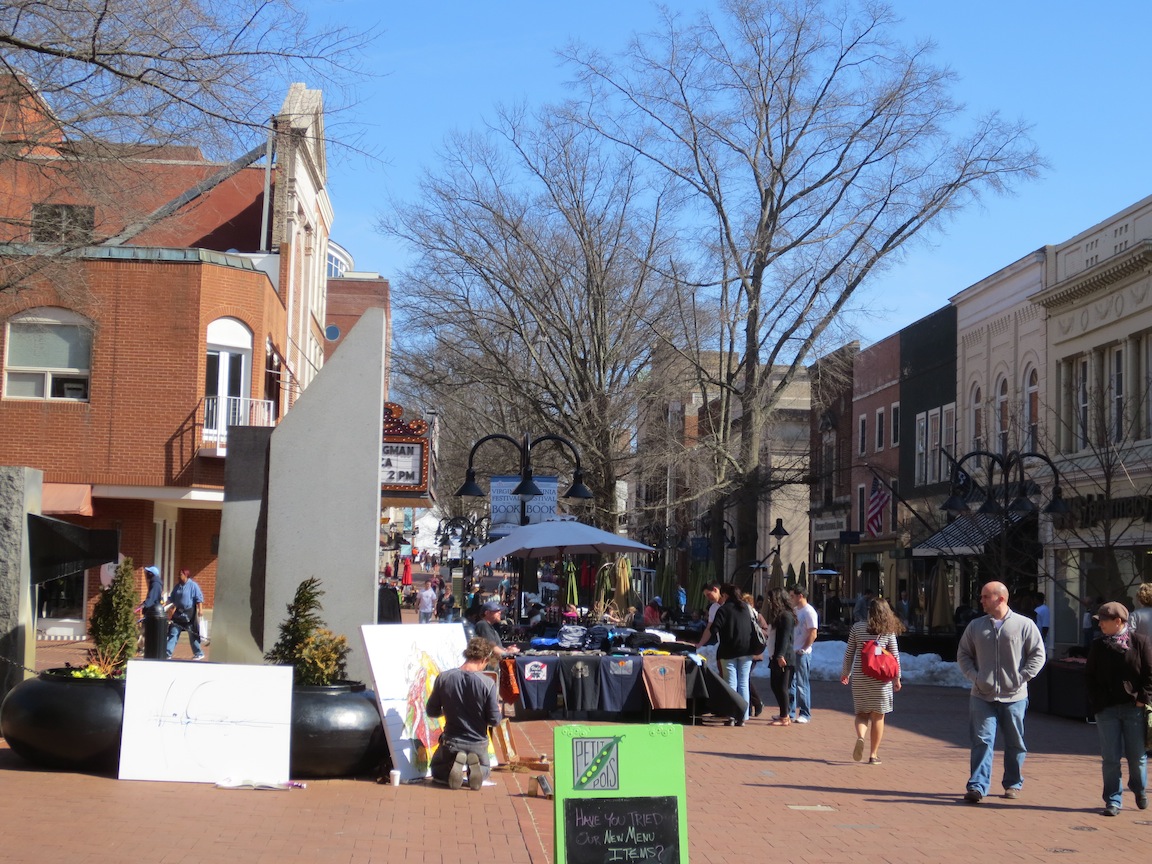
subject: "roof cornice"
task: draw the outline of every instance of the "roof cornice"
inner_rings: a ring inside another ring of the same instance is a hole
[[[1152,265],[1152,239],[1146,239],[1139,242],[1124,252],[1105,261],[1084,272],[1049,287],[1028,297],[1029,300],[1051,310],[1107,289],[1120,281],[1149,269]]]

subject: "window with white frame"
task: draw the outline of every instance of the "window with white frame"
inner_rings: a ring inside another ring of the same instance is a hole
[[[954,403],[942,408],[942,429],[941,452],[938,458],[940,463],[939,478],[944,480],[951,476],[950,466],[952,461],[947,457],[956,458],[956,411]]]
[[[893,403],[890,408],[891,444],[894,448],[900,445],[900,403]]]
[[[1124,414],[1125,406],[1124,349],[1120,346],[1116,346],[1109,351],[1109,401],[1110,405],[1109,424],[1113,442],[1118,443],[1123,440],[1125,432]]]
[[[1039,394],[1038,371],[1034,366],[1025,375],[1025,428],[1026,440],[1024,445],[1027,450],[1037,450],[1039,446]]]
[[[927,455],[928,425],[926,413],[917,414],[916,421],[915,452],[915,485],[922,486],[927,482]]]
[[[207,441],[225,441],[228,425],[266,425],[264,403],[255,403],[251,400],[253,339],[252,331],[242,322],[237,319],[225,317],[213,321],[208,325],[205,370],[203,438]]]
[[[977,384],[972,391],[972,416],[971,442],[973,451],[984,449],[984,419],[982,389]]]
[[[996,406],[996,421],[997,443],[1000,455],[1006,455],[1009,449],[1008,445],[1010,421],[1009,390],[1007,378],[1001,378],[997,387]]]
[[[866,528],[867,492],[865,485],[858,485],[857,490],[857,531],[864,535]]]
[[[928,458],[928,483],[935,483],[941,479],[940,468],[941,458],[940,454],[941,438],[941,414],[940,409],[935,409],[928,414],[928,442],[927,446]]]
[[[875,437],[876,443],[875,450],[880,451],[884,449],[885,445],[885,410],[882,408],[876,410],[875,425]]]
[[[859,455],[865,455],[867,451],[867,440],[866,415],[860,415],[858,419],[859,428],[858,443],[858,451]]]
[[[7,328],[4,388],[4,398],[50,400],[85,401],[89,400],[89,389],[92,345],[92,327],[88,319],[68,310],[57,308],[38,308],[21,313],[9,319]]]

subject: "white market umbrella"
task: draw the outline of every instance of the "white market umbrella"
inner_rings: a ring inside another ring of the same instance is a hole
[[[547,521],[516,528],[503,538],[476,549],[470,554],[474,561],[493,561],[506,556],[541,558],[557,557],[566,554],[609,554],[621,552],[654,551],[651,547],[622,535],[608,532],[580,522],[567,520],[563,521]]]

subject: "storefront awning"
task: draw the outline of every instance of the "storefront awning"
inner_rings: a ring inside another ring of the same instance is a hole
[[[117,560],[119,547],[119,531],[114,529],[91,529],[36,514],[28,514],[28,527],[31,579],[34,585]]]
[[[936,533],[914,547],[912,551],[913,557],[930,557],[945,556],[950,557],[982,554],[986,544],[1001,534],[1007,524],[1016,524],[1028,514],[1009,510],[1006,518],[1000,515],[976,513],[965,513]]]
[[[41,513],[47,514],[92,516],[92,486],[87,484],[44,483],[42,493]]]

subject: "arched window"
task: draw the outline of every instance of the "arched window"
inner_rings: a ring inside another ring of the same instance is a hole
[[[1025,379],[1025,426],[1027,439],[1025,443],[1025,448],[1033,451],[1039,449],[1039,395],[1038,372],[1034,366],[1027,373]]]
[[[26,311],[10,318],[7,327],[4,394],[5,398],[24,399],[87,401],[89,396],[92,338],[91,321],[67,309],[46,307]]]
[[[984,449],[984,423],[982,389],[978,385],[973,389],[971,414],[972,420],[971,440],[973,450],[979,450]]]
[[[1009,408],[1008,393],[1008,382],[1006,378],[1001,378],[997,389],[996,406],[996,418],[998,446],[1000,454],[1004,455],[1008,453]]]
[[[222,318],[209,323],[207,330],[207,345],[204,399],[204,425],[203,436],[206,441],[224,441],[228,425],[265,425],[261,423],[252,424],[251,376],[253,335],[249,328],[237,319]]]

